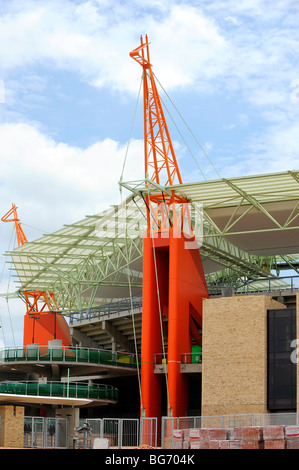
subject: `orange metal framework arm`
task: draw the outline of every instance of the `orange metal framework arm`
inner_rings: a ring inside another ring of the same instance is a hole
[[[130,56],[142,66],[144,71],[143,80],[144,119],[145,172],[145,178],[149,177],[152,181],[165,186],[174,184],[176,178],[178,179],[178,183],[182,184],[182,180],[164,114],[151,67],[149,53],[149,44],[147,36],[144,43],[141,35],[141,45],[131,52]],[[152,175],[149,175],[149,171],[152,171]],[[165,181],[161,181],[164,175]]]
[[[45,292],[38,290],[32,291],[24,291],[23,293],[26,305],[26,313],[24,320],[23,345],[26,346],[36,341],[38,344],[45,345],[52,339],[61,339],[64,346],[71,345],[71,340],[70,331],[67,323],[55,306],[55,298],[52,292]],[[11,208],[0,220],[4,222],[14,222],[17,236],[18,246],[22,246],[28,241],[20,224],[20,220],[17,214],[17,206],[13,203]]]
[[[14,222],[16,230],[18,246],[20,246],[24,244],[28,241],[20,224],[20,219],[18,218],[17,211],[17,206],[14,204],[12,204],[12,208],[1,218],[1,221],[6,222]],[[12,214],[13,216],[14,217],[10,218],[9,218]]]

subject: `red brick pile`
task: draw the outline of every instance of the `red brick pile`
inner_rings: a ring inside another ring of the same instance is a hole
[[[268,426],[251,426],[235,427],[227,429],[223,428],[201,428],[174,430],[173,435],[173,448],[176,449],[299,449],[299,426],[270,425]]]

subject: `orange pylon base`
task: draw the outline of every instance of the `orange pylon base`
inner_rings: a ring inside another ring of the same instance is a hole
[[[167,377],[168,389],[168,409],[171,416],[184,416],[188,409],[188,380],[186,374],[181,374],[180,367],[183,353],[192,353],[192,338],[195,325],[201,326],[202,316],[202,298],[209,298],[199,250],[194,247],[183,234],[170,228],[167,236],[159,231],[154,239],[148,234],[144,236],[143,257],[143,300],[142,323],[141,378],[142,414],[146,417],[156,417],[161,418],[161,376],[154,373],[155,354],[162,354],[162,342],[161,323],[164,314],[168,319],[168,373]],[[197,341],[199,336],[197,328]]]
[[[33,315],[25,314],[24,319],[23,347],[25,347],[30,344],[36,343],[42,346],[47,346],[49,341],[56,339],[62,340],[62,346],[71,346],[71,339],[69,327],[64,317],[59,313],[48,312],[46,313],[40,313]]]

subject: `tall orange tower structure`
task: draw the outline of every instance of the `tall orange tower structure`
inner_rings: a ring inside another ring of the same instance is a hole
[[[163,314],[168,318],[168,354],[167,377],[168,399],[168,416],[184,416],[188,408],[188,377],[180,372],[180,366],[183,353],[192,353],[192,339],[201,344],[200,328],[202,324],[202,299],[208,297],[208,293],[198,245],[195,238],[189,211],[189,201],[175,192],[171,187],[175,184],[183,184],[152,70],[149,53],[149,44],[147,35],[144,42],[141,35],[141,44],[129,54],[143,67],[144,143],[145,171],[145,187],[144,198],[147,209],[147,231],[144,236],[143,249],[143,300],[142,323],[141,372],[141,392],[142,404],[141,415],[145,417],[161,417],[161,376],[154,373],[155,355],[162,354],[163,348],[162,326]]]
[[[61,339],[64,346],[71,346],[71,338],[69,328],[65,319],[57,309],[55,305],[55,298],[52,292],[47,293],[39,290],[29,290],[23,292],[26,305],[26,313],[24,317],[23,346],[25,347],[30,344],[35,343],[39,344],[43,346],[47,346],[49,341],[56,339]],[[17,213],[17,206],[13,203],[11,208],[0,220],[4,222],[14,222],[16,231],[18,246],[22,246],[28,241],[20,224],[20,220]]]

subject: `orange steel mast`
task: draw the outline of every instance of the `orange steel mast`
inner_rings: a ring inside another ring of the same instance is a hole
[[[141,393],[142,403],[141,416],[161,418],[161,377],[154,372],[155,356],[161,355],[163,348],[163,340],[161,332],[161,324],[164,314],[168,320],[168,359],[167,370],[168,404],[167,410],[168,416],[184,416],[188,408],[188,381],[185,374],[181,374],[180,367],[183,354],[192,352],[192,338],[201,345],[201,337],[199,330],[202,325],[202,299],[209,297],[198,246],[194,235],[189,212],[189,201],[175,192],[171,187],[175,183],[183,184],[152,70],[149,53],[149,43],[146,35],[144,42],[142,36],[140,45],[129,55],[143,67],[144,141],[145,173],[145,201],[147,209],[147,229],[143,243],[143,298],[141,364]],[[161,187],[161,192],[151,191],[151,182],[156,183],[156,187]]]
[[[54,294],[51,292],[47,293],[40,290],[29,290],[23,292],[26,305],[26,313],[24,319],[23,346],[27,346],[28,344],[37,343],[41,345],[47,345],[49,340],[57,339],[61,339],[64,346],[71,345],[71,339],[68,325],[64,318],[59,311],[56,311]],[[4,222],[14,222],[16,230],[18,246],[21,246],[28,242],[20,223],[17,212],[17,206],[12,203],[12,208],[0,219]]]
[[[15,204],[12,204],[12,208],[1,218],[1,221],[6,222],[14,222],[17,236],[18,247],[22,245],[28,241],[20,224],[20,220],[18,217],[17,212],[17,208]],[[11,219],[10,216],[14,216]]]

